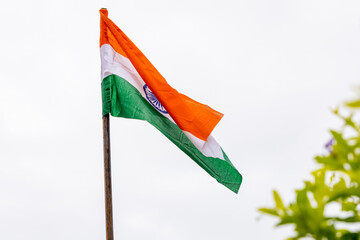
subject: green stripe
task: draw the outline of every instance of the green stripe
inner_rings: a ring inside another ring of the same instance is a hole
[[[146,101],[141,95],[138,90],[124,79],[116,75],[111,75],[103,79],[102,84],[103,115],[110,114],[115,117],[119,117],[143,120],[147,121],[159,130],[170,140],[220,183],[236,193],[238,192],[240,185],[242,181],[242,177],[232,164],[224,152],[223,152],[225,160],[217,158],[209,157],[204,156],[192,143],[186,136],[178,126],[161,114]]]

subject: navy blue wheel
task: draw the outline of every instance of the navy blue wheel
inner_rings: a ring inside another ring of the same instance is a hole
[[[152,106],[156,108],[156,109],[162,113],[166,114],[168,113],[165,109],[160,102],[152,92],[146,84],[143,87],[146,97]]]

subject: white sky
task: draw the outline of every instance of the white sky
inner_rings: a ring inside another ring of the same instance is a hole
[[[330,108],[353,96],[352,88],[359,83],[360,75],[360,1],[305,0],[191,1],[140,0],[124,1],[21,1],[3,2],[0,12],[1,41],[0,58],[0,240],[38,240],[105,239],[100,71],[98,40],[99,36],[99,8],[108,7],[109,16],[135,43],[148,57],[173,87],[193,98],[223,112],[225,116],[213,133],[244,178],[243,184],[238,195],[220,185],[147,122],[111,118],[113,193],[115,239],[198,240],[283,239],[291,233],[291,228],[273,229],[274,219],[265,216],[258,220],[257,207],[272,205],[271,190],[276,187],[287,202],[293,199],[293,189],[300,186],[315,166],[311,157],[324,151],[323,145],[329,138],[328,129],[340,127],[340,121],[331,115]]]

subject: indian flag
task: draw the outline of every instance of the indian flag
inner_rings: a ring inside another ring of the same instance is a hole
[[[119,117],[143,120],[147,121],[161,132],[217,181],[236,193],[238,192],[242,178],[225,153],[210,133],[222,118],[223,114],[180,93],[170,86],[163,77],[135,45],[108,17],[107,9],[100,9],[100,45],[103,112],[103,116],[110,113],[113,117]]]

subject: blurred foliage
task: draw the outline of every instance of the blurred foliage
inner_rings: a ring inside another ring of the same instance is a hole
[[[264,214],[271,215],[279,219],[277,226],[288,225],[294,226],[295,236],[289,238],[286,240],[304,239],[327,240],[360,240],[360,122],[357,115],[360,109],[360,100],[356,100],[344,104],[347,114],[340,114],[338,109],[334,110],[334,114],[341,118],[344,124],[339,131],[331,130],[332,139],[326,145],[328,153],[324,155],[319,155],[315,157],[315,161],[319,164],[319,168],[312,173],[312,180],[304,182],[304,188],[295,191],[296,199],[288,205],[284,204],[278,192],[274,190],[273,193],[275,207],[271,208],[262,208],[257,209]],[[338,209],[335,214],[328,216],[331,208],[334,209]]]

